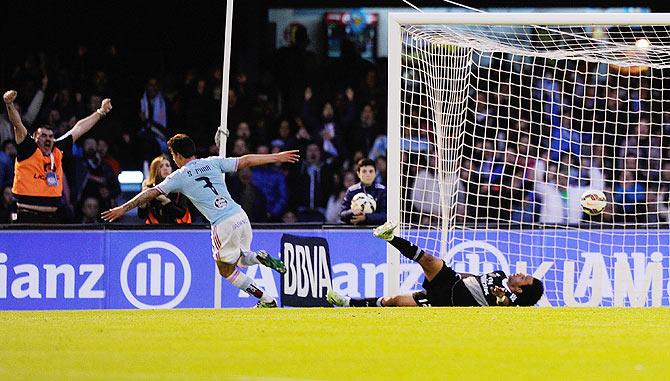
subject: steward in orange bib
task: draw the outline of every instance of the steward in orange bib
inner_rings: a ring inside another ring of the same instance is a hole
[[[101,107],[89,116],[78,121],[70,131],[57,140],[54,140],[54,134],[50,125],[39,126],[30,138],[13,103],[17,95],[17,91],[11,90],[2,95],[7,109],[9,118],[14,128],[18,154],[15,163],[15,175],[12,190],[13,195],[17,202],[18,218],[16,222],[23,223],[58,223],[57,210],[61,203],[65,178],[62,165],[63,155],[69,155],[73,144],[77,139],[87,132],[103,117],[112,109],[111,99],[103,99]]]

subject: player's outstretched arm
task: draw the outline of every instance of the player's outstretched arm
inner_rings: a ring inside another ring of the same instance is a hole
[[[256,166],[274,163],[297,163],[300,157],[298,150],[292,150],[288,151],[284,151],[273,154],[251,154],[240,157],[238,163],[238,169],[241,169]]]
[[[108,98],[103,100],[100,108],[87,117],[78,121],[73,127],[69,133],[73,136],[73,141],[77,141],[77,139],[86,133],[112,109],[111,99]]]
[[[9,119],[12,124],[14,128],[15,136],[15,140],[17,144],[21,144],[27,135],[27,131],[26,127],[22,123],[21,117],[18,111],[15,107],[13,103],[17,96],[17,92],[14,90],[10,90],[4,93],[3,97],[7,110]]]
[[[145,190],[137,195],[127,202],[120,206],[106,211],[101,214],[102,218],[106,221],[111,222],[121,217],[127,212],[140,205],[147,203],[157,197],[161,194],[159,190],[153,187]]]

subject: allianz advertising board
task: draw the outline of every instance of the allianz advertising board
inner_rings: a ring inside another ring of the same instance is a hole
[[[0,231],[0,310],[196,308],[251,307],[256,300],[227,283],[217,274],[211,253],[210,232],[206,230],[134,230],[130,231]],[[539,306],[668,306],[670,291],[670,233],[659,231],[607,230],[586,232],[557,230],[527,231],[490,230],[478,232],[456,232],[441,257],[458,271],[478,273],[501,269],[507,273],[527,272],[544,281],[546,292]],[[283,277],[263,266],[251,266],[244,270],[261,288],[288,306],[324,306],[325,293],[331,287],[352,297],[383,296],[386,271],[386,243],[373,237],[370,230],[291,230],[254,230],[252,250],[264,249],[283,258],[289,270]],[[400,290],[404,292],[420,289],[423,278],[420,267],[412,263],[402,263]]]

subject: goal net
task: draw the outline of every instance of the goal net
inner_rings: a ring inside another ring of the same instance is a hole
[[[670,81],[670,14],[471,14],[391,14],[389,22],[389,109],[399,112],[389,118],[389,218],[400,221],[399,235],[438,255],[459,272],[481,273],[501,269],[510,274],[523,271],[543,280],[547,292],[538,305],[599,305],[632,306],[668,305],[670,231],[667,226],[670,179]],[[406,292],[420,287],[416,280],[417,266],[389,249],[388,291]],[[607,206],[602,214],[594,216],[584,214],[579,200],[586,190],[600,190],[607,196]]]

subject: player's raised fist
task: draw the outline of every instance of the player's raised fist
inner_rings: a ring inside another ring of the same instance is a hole
[[[107,98],[102,101],[102,104],[100,108],[102,112],[106,114],[107,113],[112,110],[112,106],[111,99]]]
[[[8,104],[13,103],[16,98],[17,94],[18,93],[14,90],[10,90],[6,92],[5,92],[3,96],[3,99],[6,104]]]

